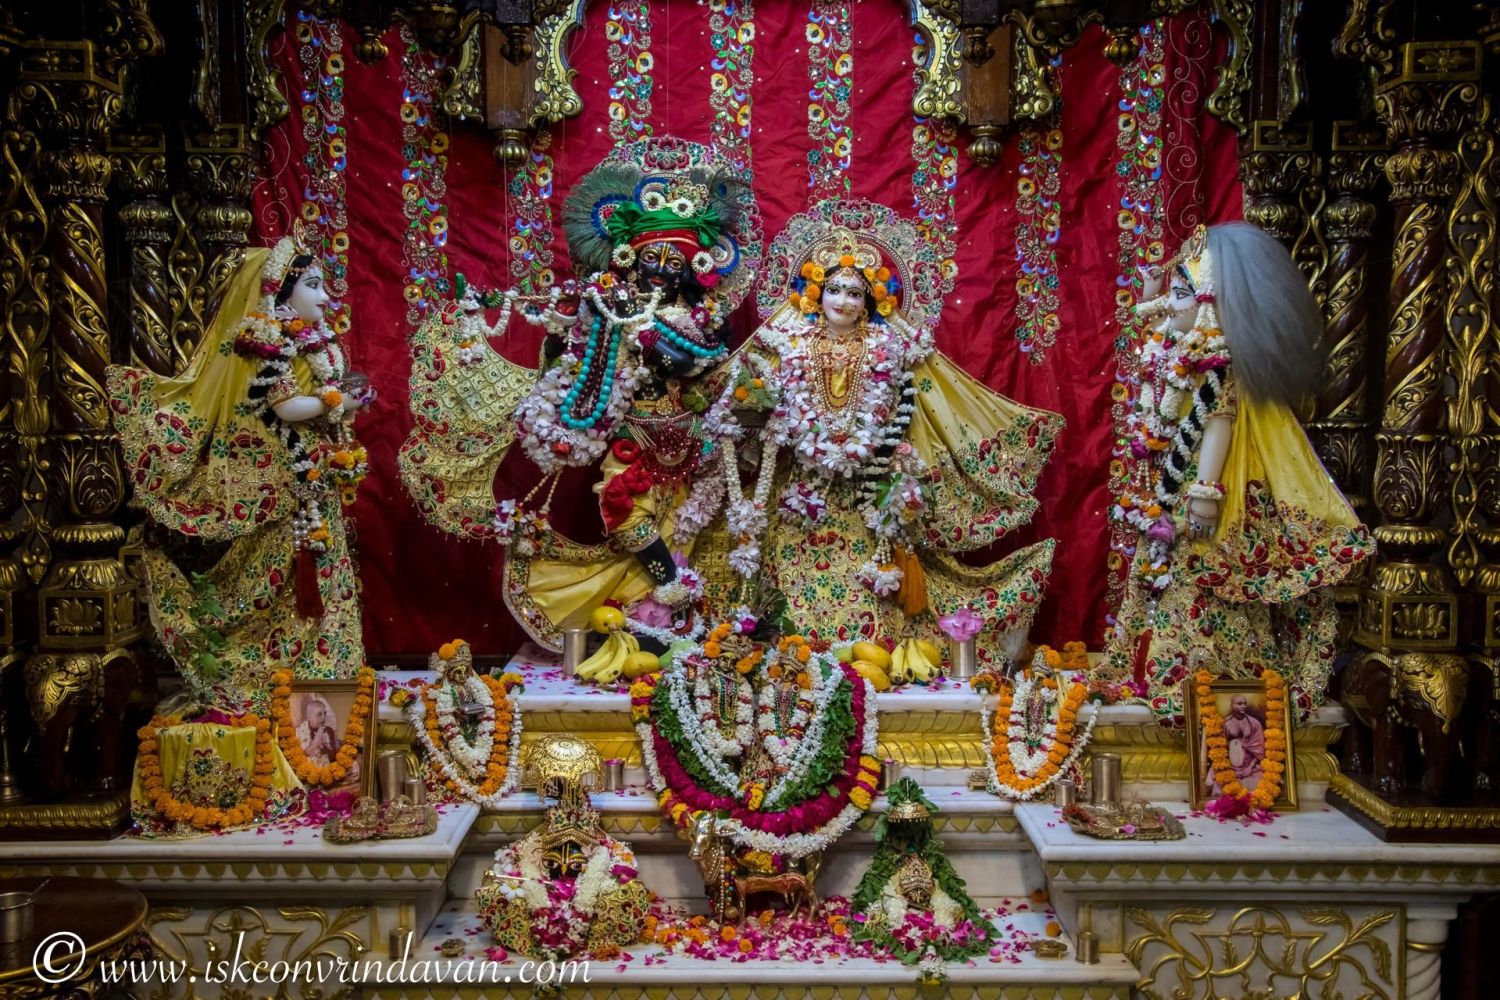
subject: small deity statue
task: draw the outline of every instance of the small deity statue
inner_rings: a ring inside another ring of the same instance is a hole
[[[555,796],[557,801],[547,806],[544,823],[516,843],[500,849],[475,895],[481,918],[503,947],[534,958],[608,957],[641,939],[652,895],[638,876],[636,860],[628,844],[610,837],[603,829],[583,784],[586,775],[599,773],[600,761],[596,751],[572,737],[548,736],[532,746],[526,760],[542,797]]]
[[[413,384],[453,379],[461,387],[444,393],[425,386],[412,396],[417,428],[403,451],[403,474],[418,503],[435,523],[471,537],[492,536],[507,546],[506,601],[530,635],[546,647],[560,648],[562,629],[584,625],[591,611],[608,600],[635,611],[646,624],[688,627],[688,608],[703,590],[700,575],[687,571],[695,537],[719,513],[725,489],[720,457],[703,425],[705,404],[695,386],[698,375],[725,355],[721,324],[747,292],[759,246],[752,200],[746,180],[702,146],[666,138],[642,141],[618,150],[579,183],[564,202],[563,222],[575,268],[583,279],[551,290],[541,308],[530,308],[515,294],[475,295],[441,313],[420,332]],[[586,546],[569,541],[550,524],[558,476],[568,468],[599,468],[603,480],[595,487],[608,545]],[[540,372],[508,363],[486,346],[489,332],[501,332],[514,302],[523,318],[546,329]],[[544,478],[526,497],[493,503],[493,476],[510,444],[518,441]],[[515,425],[499,433],[484,418],[494,413],[462,396],[477,391],[502,401]],[[493,328],[474,316],[483,304],[503,305],[505,313]],[[490,494],[492,522],[475,517],[478,500]]]
[[[986,567],[963,566],[956,556],[983,549],[1029,519],[1037,506],[1031,492],[1062,423],[1057,415],[1019,405],[982,386],[932,347],[932,334],[945,286],[942,266],[912,223],[870,202],[829,201],[794,219],[773,244],[759,302],[767,321],[720,375],[722,391],[709,419],[723,434],[726,454],[750,436],[750,414],[761,420],[759,471],[748,494],[730,462],[726,522],[733,549],[728,562],[749,586],[762,579],[785,597],[791,625],[807,636],[825,640],[931,635],[938,616],[969,608],[987,621],[979,643],[993,654],[1003,634],[1024,634],[1039,601],[1051,563],[1053,541],[1038,542]]]
[[[1286,677],[1304,713],[1323,701],[1335,649],[1336,611],[1326,592],[1373,552],[1369,533],[1322,467],[1294,412],[1315,395],[1322,377],[1321,316],[1298,269],[1276,239],[1246,223],[1232,223],[1198,229],[1160,273],[1148,273],[1138,316],[1151,325],[1141,348],[1141,387],[1131,422],[1132,479],[1111,512],[1138,533],[1125,595],[1110,644],[1108,673],[1137,682],[1161,716],[1180,717],[1182,681],[1200,668],[1221,676],[1253,676],[1270,667]]]
[[[366,379],[350,371],[338,337],[324,320],[329,298],[317,260],[288,236],[271,248],[249,249],[231,277],[219,307],[182,375],[165,377],[135,367],[112,367],[107,374],[110,402],[135,500],[160,526],[204,543],[231,543],[207,572],[189,575],[158,547],[145,552],[151,620],[198,702],[232,713],[268,710],[272,671],[289,667],[298,678],[351,678],[364,662],[357,583],[346,540],[343,511],[366,472],[365,453],[352,436],[354,416],[373,398]]]
[[[938,810],[912,778],[902,778],[887,793],[889,808],[876,827],[877,848],[850,901],[851,913],[858,917],[856,939],[871,940],[890,948],[908,964],[960,961],[989,950],[994,928],[985,918],[933,833],[933,816]]]

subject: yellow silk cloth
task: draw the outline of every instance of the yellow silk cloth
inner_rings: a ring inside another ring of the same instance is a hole
[[[231,726],[219,723],[184,723],[163,728],[157,735],[163,787],[170,792],[183,777],[195,751],[206,748],[233,767],[253,779],[255,753],[256,731],[253,726]],[[133,779],[131,793],[132,812],[147,833],[190,836],[204,833],[184,824],[173,824],[157,814],[152,803],[148,801],[138,759]],[[273,733],[271,745],[273,760],[271,807],[267,811],[274,814],[284,809],[288,794],[304,787],[276,744]],[[252,827],[267,817],[258,817],[245,826]],[[281,812],[276,818],[286,818],[286,812]]]
[[[1263,403],[1242,395],[1235,418],[1233,435],[1222,474],[1225,493],[1219,524],[1212,541],[1191,544],[1189,566],[1201,584],[1227,600],[1278,603],[1290,602],[1317,588],[1340,582],[1360,561],[1373,553],[1373,544],[1363,524],[1322,465],[1295,415],[1285,406]]]
[[[586,626],[591,612],[609,598],[627,606],[649,595],[657,584],[632,552],[603,545],[581,546],[554,532],[545,554],[527,558],[512,551],[506,565],[504,590],[507,604],[531,636],[547,647],[560,648],[562,630]],[[687,498],[687,488],[679,487],[668,491],[656,487],[634,497],[632,512],[613,533],[617,537],[631,537],[642,523],[654,523],[668,547],[690,557],[695,543],[674,544],[673,513]],[[603,476],[596,493],[628,467],[609,452],[600,465]],[[579,502],[593,502],[591,496]]]
[[[924,571],[932,613],[907,617],[892,598],[882,598],[854,579],[859,569],[874,553],[879,542],[857,507],[854,481],[836,481],[827,492],[828,512],[815,524],[791,523],[772,517],[763,554],[766,571],[788,601],[788,614],[797,630],[823,639],[933,637],[937,631],[936,617],[968,607],[986,621],[977,642],[993,653],[1002,634],[1028,626],[1040,604],[1054,551],[1053,540],[1040,541],[986,565],[965,566],[955,556],[984,548],[1030,519],[1037,505],[1031,491],[1062,425],[1060,416],[1013,402],[979,383],[942,354],[935,351],[912,368],[916,407],[905,438],[929,469],[923,485],[928,505],[921,515],[923,543],[915,549]],[[776,493],[800,470],[789,462],[778,478]]]
[[[1179,534],[1167,586],[1154,600],[1144,575],[1149,567],[1146,543],[1139,543],[1108,650],[1106,675],[1126,680],[1140,664],[1154,711],[1170,719],[1182,715],[1182,682],[1199,668],[1219,676],[1254,676],[1273,668],[1287,678],[1302,714],[1323,702],[1336,649],[1337,611],[1325,588],[1342,580],[1375,549],[1368,532],[1325,471],[1295,416],[1285,407],[1241,396],[1234,413],[1233,434],[1221,476],[1225,492],[1218,528],[1212,538],[1194,538],[1181,531],[1186,503],[1178,505]],[[1192,483],[1198,475],[1195,467],[1185,479]],[[1225,400],[1233,400],[1233,389],[1226,387]]]
[[[134,501],[168,528],[208,540],[231,540],[293,513],[297,505],[292,493],[294,478],[288,453],[271,429],[248,406],[248,391],[263,362],[234,352],[233,345],[244,318],[261,303],[261,270],[268,250],[251,248],[229,283],[222,302],[182,375],[163,377],[142,369],[114,366],[107,371],[107,385],[114,424],[120,438],[126,472],[134,487]],[[301,383],[311,386],[311,374],[299,357],[293,366]]]

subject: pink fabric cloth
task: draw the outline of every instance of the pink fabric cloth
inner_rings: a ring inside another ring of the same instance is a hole
[[[1264,727],[1257,719],[1249,715],[1238,717],[1231,715],[1226,719],[1224,728],[1226,738],[1231,741],[1239,740],[1243,751],[1243,758],[1234,768],[1236,776],[1241,779],[1259,776],[1265,755]]]

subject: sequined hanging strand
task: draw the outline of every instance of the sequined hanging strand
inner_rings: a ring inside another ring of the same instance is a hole
[[[431,308],[448,292],[446,247],[448,221],[445,207],[448,136],[436,123],[434,99],[445,62],[439,57],[427,57],[409,28],[403,22],[399,34],[405,50],[402,61],[402,158],[407,162],[402,171],[402,197],[407,226],[403,239],[404,296],[408,304],[407,321],[411,327],[418,326]]]
[[[515,210],[509,240],[511,277],[523,294],[543,294],[554,282],[552,243],[553,237],[553,217],[551,201],[553,192],[553,160],[550,153],[551,133],[543,130],[536,137],[521,168],[515,171],[506,186]]]
[[[1061,321],[1058,314],[1060,277],[1057,266],[1056,246],[1061,234],[1060,176],[1063,141],[1059,111],[1048,126],[1024,128],[1018,141],[1020,158],[1016,203],[1016,246],[1017,274],[1016,337],[1021,350],[1035,366],[1044,363],[1047,350],[1054,345]],[[1051,72],[1054,92],[1060,92],[1059,72],[1061,56],[1052,61]]]
[[[809,170],[809,202],[814,204],[825,199],[847,196],[851,186],[849,174],[852,155],[852,129],[850,121],[854,58],[851,49],[850,4],[839,0],[814,0],[810,7],[805,32],[808,49],[809,100],[807,131],[812,144],[807,155]]]
[[[1109,485],[1111,496],[1120,496],[1128,486],[1138,463],[1130,451],[1129,421],[1139,390],[1137,326],[1132,315],[1141,289],[1138,267],[1161,262],[1164,255],[1161,218],[1162,178],[1160,134],[1164,76],[1164,21],[1159,19],[1142,29],[1142,46],[1137,58],[1121,70],[1119,81],[1121,96],[1117,126],[1117,175],[1121,180],[1121,200],[1117,214],[1118,246],[1115,303],[1116,336],[1114,346],[1118,373],[1111,391],[1114,436]],[[1123,520],[1113,521],[1106,606],[1117,609],[1123,597],[1132,548],[1138,536]],[[1111,611],[1106,624],[1112,629],[1115,617]]]
[[[350,305],[346,302],[349,242],[346,199],[347,135],[344,123],[343,85],[344,55],[338,21],[321,19],[299,10],[295,29],[301,73],[300,112],[307,151],[304,158],[308,179],[303,194],[302,219],[317,235],[317,250],[332,301],[326,311],[336,332],[345,333],[350,327]]]
[[[710,40],[714,50],[711,67],[709,104],[713,115],[710,125],[712,145],[739,170],[748,174],[751,168],[751,148],[750,144],[755,26],[753,0],[708,0]]]
[[[645,0],[633,2],[610,3],[606,23],[608,70],[610,77],[609,133],[616,146],[653,136],[653,131],[649,122],[652,104],[654,58],[651,51],[651,28],[650,3]]]

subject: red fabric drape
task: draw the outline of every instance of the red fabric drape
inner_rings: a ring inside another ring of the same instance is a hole
[[[961,153],[956,197],[958,281],[938,329],[938,345],[977,378],[1014,399],[1063,413],[1068,426],[1038,489],[1043,509],[1025,535],[1060,539],[1048,598],[1032,634],[1054,644],[1081,638],[1097,647],[1106,610],[1108,467],[1113,436],[1109,410],[1115,375],[1118,180],[1116,138],[1120,70],[1103,58],[1105,35],[1095,27],[1061,58],[1061,235],[1056,247],[1061,331],[1039,366],[1018,351],[1016,339],[1016,138],[1009,136],[1001,163],[977,168]],[[458,635],[485,652],[506,652],[523,639],[499,598],[499,549],[455,541],[423,523],[399,484],[394,457],[411,424],[405,406],[409,360],[404,298],[401,119],[403,45],[394,28],[385,37],[391,55],[370,66],[353,56],[354,31],[345,26],[344,125],[347,130],[348,296],[354,326],[346,339],[354,368],[369,374],[381,400],[357,425],[373,468],[352,511],[370,655],[425,652]],[[1168,249],[1194,224],[1239,217],[1234,133],[1202,110],[1224,45],[1202,13],[1167,21],[1163,87],[1163,209]],[[851,4],[853,69],[851,194],[911,212],[912,40],[904,2],[876,0]],[[807,3],[758,0],[755,13],[752,163],[767,243],[791,215],[807,207]],[[447,187],[449,270],[487,287],[508,287],[513,203],[487,133],[468,123],[451,123]],[[654,91],[650,124],[655,132],[708,142],[710,47],[707,6],[685,0],[652,2]],[[553,129],[554,212],[566,191],[609,150],[605,4],[592,4],[571,51],[585,112]],[[256,193],[257,231],[267,241],[285,231],[303,196],[307,174],[297,38],[286,32],[272,42],[294,112],[266,136],[264,178]],[[500,347],[508,357],[534,363],[539,335],[516,325]],[[567,257],[559,226],[554,226],[557,268],[565,272]],[[528,473],[522,461],[502,471],[502,480],[519,483]],[[741,335],[755,323],[749,302],[734,319]]]

